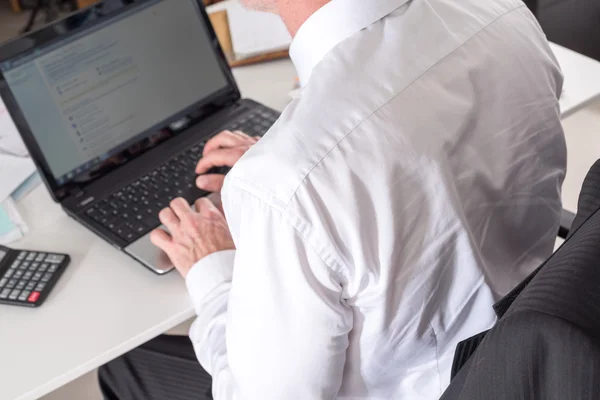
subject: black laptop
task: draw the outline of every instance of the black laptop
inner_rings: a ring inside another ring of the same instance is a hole
[[[191,203],[206,194],[195,187],[195,166],[201,157],[206,141],[224,129],[241,130],[251,135],[263,135],[279,116],[276,112],[250,100],[243,100],[220,47],[201,0],[130,0],[102,2],[18,39],[0,45],[0,93],[52,196],[68,214],[99,236],[155,272],[164,274],[173,268],[168,258],[149,242],[149,232],[159,226],[158,212],[174,198],[183,197]]]

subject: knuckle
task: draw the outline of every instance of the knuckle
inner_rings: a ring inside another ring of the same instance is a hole
[[[193,220],[193,214],[191,213],[187,213],[181,216],[181,221],[184,222],[189,222]]]
[[[211,207],[205,207],[204,212],[204,216],[212,220],[217,219],[220,215],[219,211],[213,206]]]
[[[189,222],[190,232],[192,236],[196,236],[197,235],[196,233],[198,232],[202,225],[200,220],[197,218],[193,218],[189,220]]]

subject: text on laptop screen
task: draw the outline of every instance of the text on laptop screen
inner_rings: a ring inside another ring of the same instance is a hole
[[[197,6],[193,0],[159,0],[129,11],[114,20],[64,40],[8,68],[3,67],[5,79],[44,155],[55,178],[60,182],[67,180],[81,169],[103,160],[129,141],[228,85],[227,79],[212,48],[209,36]]]

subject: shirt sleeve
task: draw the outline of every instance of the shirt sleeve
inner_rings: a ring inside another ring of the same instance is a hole
[[[237,399],[328,399],[335,398],[341,386],[349,334],[352,327],[352,312],[342,299],[342,287],[337,276],[307,244],[300,232],[292,225],[283,212],[242,190],[230,192],[225,203],[226,210],[237,206],[239,211],[226,213],[236,243],[237,251],[216,253],[200,261],[187,276],[187,285],[198,316],[190,333],[199,361],[213,377],[213,394],[216,400]]]

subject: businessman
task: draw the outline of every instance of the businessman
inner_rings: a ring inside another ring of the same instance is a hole
[[[200,175],[216,165],[234,165],[221,190],[224,214],[208,199],[197,200],[195,212],[184,200],[176,199],[159,217],[170,233],[155,230],[151,240],[168,254],[185,280],[198,317],[187,338],[160,337],[101,369],[101,383],[106,399],[170,399],[209,398],[211,381],[192,356],[192,350],[211,378],[214,399],[438,399],[448,384],[456,343],[491,327],[497,319],[491,306],[538,266],[552,251],[561,210],[560,189],[565,171],[566,154],[558,103],[563,75],[534,17],[520,0],[245,0],[246,5],[279,14],[294,38],[289,51],[303,86],[301,97],[286,108],[278,122],[259,143],[240,132],[224,132],[207,145],[197,171]],[[220,191],[223,178],[204,174],[197,182],[201,188]]]

